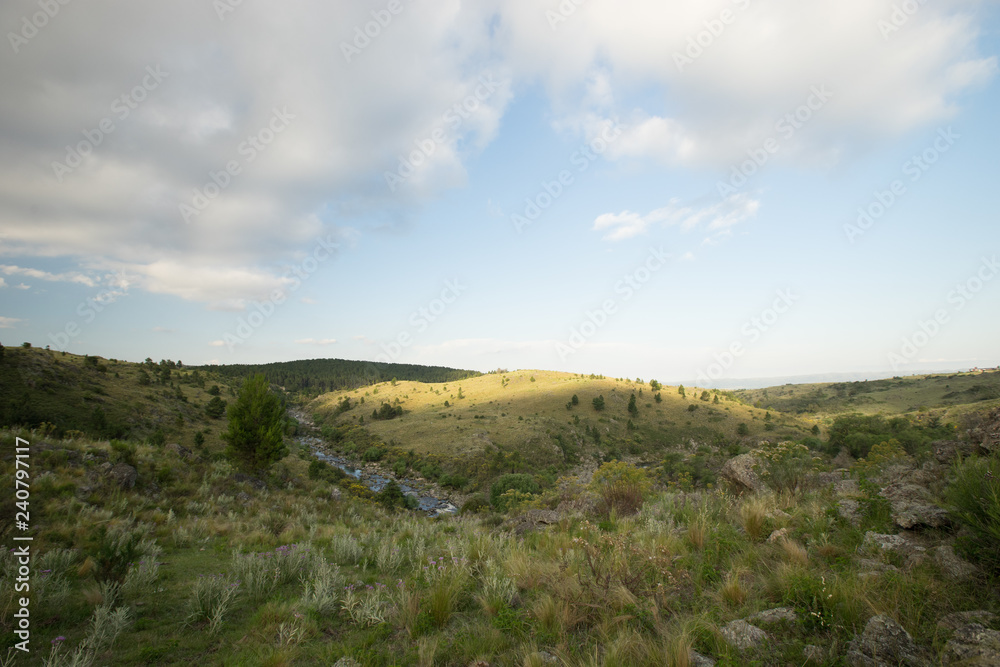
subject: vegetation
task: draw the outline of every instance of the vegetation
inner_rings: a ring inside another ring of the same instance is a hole
[[[246,472],[255,474],[265,471],[288,453],[283,441],[285,419],[285,409],[281,400],[270,392],[266,379],[258,374],[245,380],[239,391],[236,402],[228,410],[228,429],[220,436],[227,444],[225,454],[236,467]]]

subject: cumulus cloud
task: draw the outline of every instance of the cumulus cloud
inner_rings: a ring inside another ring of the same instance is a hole
[[[13,328],[15,324],[23,321],[22,319],[0,316],[0,328]]]
[[[57,274],[32,268],[22,267],[15,265],[0,265],[0,272],[10,276],[15,275],[23,276],[53,282],[67,282],[81,284],[90,287],[94,286],[96,283],[94,279],[81,273],[75,272],[70,272]]]
[[[285,269],[322,235],[345,233],[373,211],[383,220],[465,182],[465,164],[494,140],[514,93],[538,83],[548,92],[555,127],[589,138],[612,122],[623,129],[604,157],[725,168],[775,132],[776,122],[803,104],[814,85],[825,85],[834,93],[803,129],[785,140],[776,159],[826,163],[865,149],[875,139],[949,119],[962,92],[993,77],[997,59],[976,54],[975,3],[960,0],[924,5],[897,31],[884,37],[876,25],[891,14],[891,0],[846,0],[832,4],[778,0],[685,2],[638,0],[588,0],[555,23],[545,14],[559,5],[531,0],[409,3],[375,39],[347,59],[343,47],[385,2],[327,3],[307,1],[282,5],[280,22],[271,4],[242,3],[221,22],[211,3],[180,0],[168,4],[94,1],[68,5],[13,56],[0,60],[0,223],[6,256],[60,258],[79,265],[58,279],[93,286],[102,272],[126,269],[140,289],[224,308],[242,309],[251,299],[286,286]],[[603,219],[609,240],[629,238],[676,215],[676,210]],[[736,18],[682,68],[676,58],[725,8]],[[16,26],[38,6],[27,0],[0,4],[0,25]],[[429,140],[435,149],[410,170],[402,167]],[[713,217],[716,236],[740,219]],[[388,188],[386,174],[408,172],[396,189]],[[198,213],[185,220],[180,205],[194,206]]]

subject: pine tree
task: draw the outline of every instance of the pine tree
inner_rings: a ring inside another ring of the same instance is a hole
[[[284,410],[281,400],[269,392],[268,384],[263,375],[258,374],[247,379],[241,387],[235,402],[228,409],[229,428],[220,436],[227,444],[225,453],[235,466],[245,472],[252,473],[262,472],[286,455],[287,451],[282,439]]]
[[[628,411],[630,415],[634,416],[638,416],[638,408],[636,402],[636,397],[635,393],[632,393],[628,405]]]

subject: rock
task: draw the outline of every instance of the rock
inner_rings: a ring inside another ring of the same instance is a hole
[[[862,558],[858,560],[859,566],[865,570],[862,574],[879,574],[888,571],[898,571],[898,568],[890,564],[875,560]]]
[[[855,526],[860,526],[862,517],[859,502],[851,499],[843,499],[838,502],[837,507],[838,514],[843,518]]]
[[[712,659],[689,648],[689,663],[690,667],[715,667],[716,662]]]
[[[762,624],[772,624],[785,621],[790,622],[795,622],[798,618],[793,608],[787,607],[779,607],[755,613],[747,618],[747,621],[751,621]]]
[[[769,519],[776,520],[790,520],[792,516],[780,509],[776,508],[766,513],[766,517]]]
[[[118,463],[108,469],[106,475],[110,479],[122,489],[130,489],[134,487],[137,479],[137,470],[133,466],[123,463]]]
[[[972,623],[976,623],[985,626],[995,623],[997,620],[997,615],[985,610],[971,610],[973,611],[955,612],[947,615],[938,620],[937,625],[939,629],[950,631],[955,631],[961,627]]]
[[[845,479],[835,482],[833,485],[834,492],[841,495],[854,496],[862,495],[857,480],[853,479]]]
[[[246,506],[252,499],[250,495],[245,492],[241,491],[236,496],[236,500],[240,502],[242,505]]]
[[[930,664],[925,658],[909,634],[894,620],[886,616],[879,615],[871,618],[860,636],[854,638],[848,645],[846,655],[846,664],[863,667],[895,667],[900,664],[909,667],[923,667]]]
[[[945,465],[949,465],[957,456],[967,457],[975,452],[975,446],[970,443],[959,441],[937,441],[930,444],[934,449],[934,456],[938,463]]]
[[[772,543],[777,542],[786,538],[789,532],[789,528],[782,528],[772,532],[767,539],[767,543]]]
[[[947,511],[931,503],[930,494],[926,487],[912,483],[892,482],[880,491],[881,496],[889,500],[891,507],[891,513],[894,523],[901,528],[908,529],[920,526],[939,528],[950,525],[950,518]]]
[[[728,460],[719,471],[719,475],[726,480],[739,492],[756,492],[765,490],[766,486],[752,467],[758,462],[756,455],[746,453]]]
[[[172,453],[185,460],[190,460],[194,458],[194,455],[192,451],[176,443],[169,443],[165,446],[165,450]]]
[[[822,648],[810,644],[803,647],[803,656],[807,663],[812,663],[821,664],[826,661],[826,653]]]
[[[860,549],[864,553],[873,554],[885,552],[895,553],[904,558],[912,559],[915,555],[922,554],[927,550],[923,547],[914,544],[901,535],[879,534],[869,530],[865,535],[864,540]]]
[[[524,516],[525,520],[540,524],[552,525],[559,522],[559,515],[555,510],[537,509],[529,509]]]
[[[545,651],[541,651],[536,654],[543,664],[558,664],[559,662],[557,657]]]
[[[979,424],[968,431],[969,436],[971,441],[977,444],[983,453],[990,454],[1000,449],[1000,408],[996,408],[987,415],[983,417]]]
[[[735,620],[722,627],[720,631],[724,639],[730,644],[736,648],[742,650],[746,650],[759,645],[768,639],[768,634],[761,629],[742,620]]]
[[[956,630],[952,638],[946,643],[943,655],[943,665],[958,664],[965,666],[993,666],[1000,665],[1000,632],[986,628],[978,623],[972,623],[963,626]]]
[[[952,547],[948,545],[942,545],[933,550],[934,559],[944,574],[949,578],[955,580],[962,580],[967,579],[973,576],[978,572],[977,568],[963,559],[956,555]]]
[[[330,493],[330,499],[336,501],[341,500],[343,495],[341,489],[336,486],[332,486]]]
[[[342,657],[333,664],[333,667],[361,667],[361,664],[352,658],[348,657]]]

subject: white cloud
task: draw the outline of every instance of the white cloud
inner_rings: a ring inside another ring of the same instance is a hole
[[[209,345],[213,347],[222,347],[226,345],[226,341],[221,340],[210,341]]]
[[[0,328],[12,328],[16,324],[23,321],[23,320],[17,318],[13,318],[0,316]]]
[[[338,341],[335,339],[322,339],[307,338],[303,339],[299,339],[294,341],[296,344],[309,345],[323,346],[335,344]]]
[[[0,278],[0,288],[4,288],[7,287],[6,281],[1,276]]]
[[[92,287],[96,285],[95,280],[81,273],[75,272],[71,272],[56,274],[45,271],[13,265],[0,265],[0,271],[6,275],[19,275],[42,280],[54,282],[67,282],[80,284]]]
[[[696,228],[703,228],[711,233],[708,239],[716,241],[730,234],[732,227],[754,216],[759,208],[759,202],[745,194],[741,193],[730,196],[724,200],[699,208],[689,205],[682,205],[678,199],[673,199],[665,206],[643,215],[629,211],[602,214],[595,219],[592,229],[596,231],[608,231],[601,239],[609,241],[619,241],[643,234],[653,225],[670,226],[677,226],[686,231]]]

